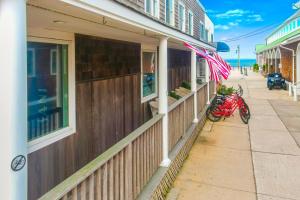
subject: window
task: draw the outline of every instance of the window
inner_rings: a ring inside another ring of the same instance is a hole
[[[214,36],[215,35],[211,34],[211,42],[214,42]]]
[[[201,21],[200,23],[200,31],[199,29],[200,35],[200,39],[203,40],[205,39],[205,30],[204,25]]]
[[[208,31],[209,30],[205,29],[205,41],[208,42]]]
[[[159,3],[158,1],[160,0],[145,0],[145,12],[158,18],[159,16]]]
[[[196,65],[196,76],[198,84],[206,82],[205,81],[205,73],[206,63],[205,59],[201,58],[198,57]]]
[[[50,52],[50,74],[52,75],[56,75],[57,65],[58,56],[57,53],[57,49],[51,49]]]
[[[165,0],[165,17],[166,23],[170,25],[174,25],[174,0]]]
[[[185,32],[185,8],[183,4],[181,3],[179,3],[178,6],[178,17],[179,29],[184,32]]]
[[[39,42],[27,42],[28,50],[33,49],[35,53],[34,63],[36,64],[36,73],[34,78],[30,77],[29,69],[31,66],[31,61],[29,58],[27,64],[28,72],[28,77],[27,81],[28,85],[28,94],[27,98],[28,102],[28,142],[34,142],[39,141],[46,136],[54,134],[54,133],[64,129],[70,127],[69,119],[71,114],[69,111],[69,91],[68,60],[68,45],[66,44],[43,43]],[[27,51],[29,56],[31,51]],[[73,95],[72,98],[76,98]]]
[[[28,77],[34,77],[36,72],[35,69],[36,71],[35,64],[35,49],[31,48],[28,48],[27,51],[27,73]]]
[[[142,90],[142,101],[144,102],[149,100],[157,96],[157,61],[156,59],[157,55],[156,50],[149,50],[143,49],[142,52],[141,74],[141,78],[142,86],[141,85]]]
[[[188,13],[188,34],[193,35],[193,14],[190,10]]]

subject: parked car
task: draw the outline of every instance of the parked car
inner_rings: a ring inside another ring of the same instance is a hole
[[[281,88],[286,90],[287,88],[287,86],[285,80],[282,76],[281,73],[272,73],[267,76],[267,88],[268,86],[269,90],[272,90],[274,88]]]

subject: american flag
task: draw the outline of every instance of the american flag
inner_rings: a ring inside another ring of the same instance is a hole
[[[187,43],[184,43],[185,46],[190,49],[196,52],[196,54],[202,57],[207,61],[210,71],[210,80],[214,80],[215,82],[219,83],[222,78],[227,79],[228,79],[229,73],[230,75],[231,66],[226,63],[216,52],[213,52],[210,56],[210,53],[205,49],[199,49]]]

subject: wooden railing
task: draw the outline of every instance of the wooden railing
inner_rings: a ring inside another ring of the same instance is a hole
[[[207,101],[207,83],[205,83],[198,87],[197,92],[197,111],[198,115],[202,112],[206,105]]]
[[[191,93],[183,97],[174,103],[169,107],[169,114],[168,112],[169,121],[168,125],[169,129],[168,131],[169,135],[168,140],[169,138],[169,151],[171,151],[186,131],[190,127],[193,122],[194,116],[194,98],[193,93]]]
[[[150,120],[95,159],[40,198],[43,200],[50,200],[61,199],[65,200],[70,199],[74,200],[97,199],[121,199],[128,200],[135,199],[158,168],[162,160],[162,115],[156,115]]]

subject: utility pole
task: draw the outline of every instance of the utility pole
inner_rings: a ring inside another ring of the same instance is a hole
[[[237,46],[237,51],[236,52],[238,55],[238,68],[240,71],[241,66],[240,65],[240,45]]]

